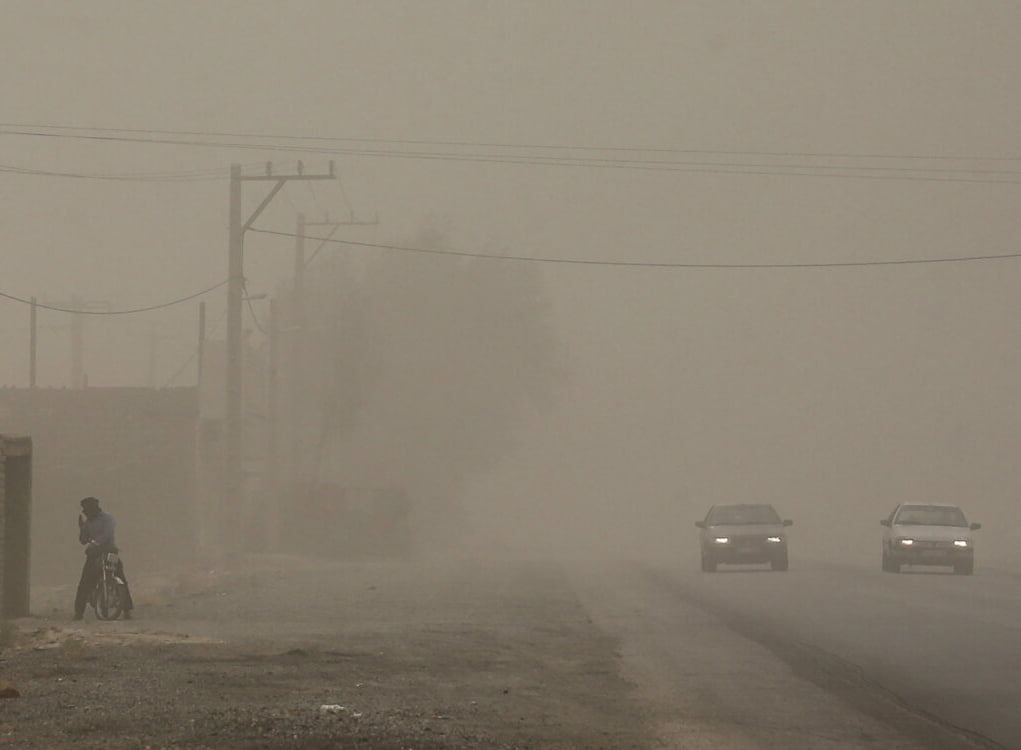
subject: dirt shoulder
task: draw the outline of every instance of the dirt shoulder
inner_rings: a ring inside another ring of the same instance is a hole
[[[488,565],[345,564],[263,556],[225,570],[192,571],[138,578],[134,584],[138,618],[130,622],[67,622],[70,587],[34,592],[33,609],[42,615],[18,620],[19,641],[0,655],[0,689],[9,688],[20,696],[0,700],[0,747],[35,748],[633,748],[649,746],[641,713],[629,699],[631,685],[618,675],[617,644],[593,625],[557,566],[542,564]]]

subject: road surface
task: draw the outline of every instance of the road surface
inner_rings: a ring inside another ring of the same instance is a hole
[[[69,623],[72,585],[33,592],[33,616],[16,622],[22,638],[0,654],[0,691],[18,696],[0,700],[0,746],[23,748],[386,748],[447,749],[487,748],[684,750],[769,748],[910,750],[1021,747],[1018,610],[1013,597],[1019,579],[1007,571],[980,566],[975,576],[884,574],[868,562],[811,561],[794,555],[789,573],[746,570],[701,574],[690,559],[643,562],[468,559],[363,564],[258,555],[217,571],[188,571],[156,576],[136,570],[136,621]]]
[[[777,702],[771,688],[733,693],[735,682],[756,683],[757,676],[740,672],[740,662],[752,656],[727,657],[727,646],[716,648],[712,641],[721,626],[768,651],[801,679],[920,739],[925,747],[954,746],[955,738],[993,747],[1021,748],[1021,576],[1008,569],[979,565],[974,576],[955,576],[940,568],[908,568],[900,575],[880,572],[878,560],[829,561],[792,556],[791,570],[776,574],[764,566],[723,566],[715,574],[697,572],[697,560],[686,557],[667,563],[604,566],[598,587],[590,586],[584,600],[606,630],[621,638],[643,678],[658,684],[659,704],[687,695],[686,674],[700,657],[712,663],[700,668],[717,704],[724,712],[728,701],[738,701],[732,712],[750,717],[749,741],[785,743],[783,701]],[[691,629],[674,623],[702,616],[704,644],[690,643]],[[829,736],[824,722],[814,730],[803,723],[800,731]],[[593,578],[590,572],[576,577],[580,587]],[[660,709],[664,722],[670,722],[668,706]],[[713,667],[726,678],[713,680]],[[786,726],[798,725],[788,716]]]

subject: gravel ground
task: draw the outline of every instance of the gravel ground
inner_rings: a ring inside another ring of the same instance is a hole
[[[35,748],[524,748],[637,748],[650,746],[645,720],[630,698],[631,686],[621,676],[617,644],[593,625],[557,566],[542,565],[338,563],[269,556],[245,559],[228,568],[134,577],[138,617],[130,622],[69,622],[70,586],[33,592],[33,611],[41,614],[16,621],[18,640],[0,655],[0,691],[19,696],[0,700],[0,747]]]

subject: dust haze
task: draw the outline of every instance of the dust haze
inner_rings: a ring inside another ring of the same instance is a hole
[[[790,265],[938,259],[1011,253],[1016,245],[1017,8],[999,3],[642,3],[626,9],[618,3],[295,3],[139,4],[106,1],[83,7],[30,3],[5,5],[3,162],[4,293],[65,307],[74,299],[115,308],[141,307],[190,294],[225,278],[227,164],[319,167],[335,158],[339,184],[286,187],[260,218],[258,226],[293,233],[294,216],[379,219],[335,234],[370,246],[326,245],[310,268],[316,356],[307,373],[316,400],[301,429],[308,475],[340,484],[399,484],[415,501],[415,522],[449,531],[442,549],[529,555],[666,555],[691,565],[695,522],[716,502],[769,502],[794,521],[792,552],[875,555],[879,518],[903,500],[959,503],[983,524],[983,554],[1002,555],[1019,520],[1016,499],[1018,262],[1012,260],[855,267],[668,268],[654,264]],[[86,319],[86,365],[89,387],[194,385],[195,302],[141,315]],[[269,296],[286,297],[293,263],[288,239],[249,233],[244,248],[251,311],[266,321]],[[68,387],[68,316],[42,309],[39,322],[39,384],[47,389]],[[22,388],[27,380],[27,308],[7,299],[1,337],[3,382]],[[183,146],[158,131],[380,139],[375,142],[286,140],[311,152],[260,147],[287,139],[193,138],[221,145]],[[596,265],[449,257],[381,249],[380,245],[556,260],[605,261]],[[82,176],[217,172],[219,179],[151,182],[86,179]],[[208,293],[210,337],[222,337],[223,293]],[[251,343],[267,346],[245,310]]]
[[[247,1],[7,0],[0,7],[0,312],[0,435],[32,434],[31,616],[0,623],[0,735],[24,747],[387,747],[984,748],[1021,746],[1018,625],[1021,278],[1018,140],[1021,3],[936,0],[785,0]],[[69,621],[81,556],[74,520],[86,494],[111,511],[139,613],[132,622]],[[700,566],[699,522],[713,504],[769,503],[794,526],[749,540],[773,555],[766,566],[729,565],[710,536]],[[879,524],[899,502],[957,504],[979,528],[970,537],[887,539]],[[886,559],[913,552],[954,556],[951,571]]]

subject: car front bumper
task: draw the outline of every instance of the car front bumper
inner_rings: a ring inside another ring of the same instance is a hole
[[[895,561],[902,564],[935,565],[953,565],[970,561],[974,559],[974,551],[971,546],[965,547],[954,546],[952,543],[934,542],[925,543],[917,542],[910,546],[894,544],[889,552],[890,557]]]
[[[711,556],[716,562],[733,564],[750,563],[763,563],[785,558],[787,554],[787,542],[768,542],[757,540],[743,540],[739,538],[724,544],[712,543],[706,546],[705,553]]]

